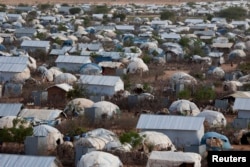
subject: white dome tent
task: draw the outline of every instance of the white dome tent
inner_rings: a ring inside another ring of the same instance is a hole
[[[170,82],[174,84],[182,83],[185,84],[197,84],[197,80],[195,78],[188,74],[184,72],[177,72],[173,74],[170,78]]]
[[[94,102],[88,99],[84,98],[77,98],[75,99],[74,99],[69,102],[68,103],[65,108],[64,111],[66,114],[71,115],[78,114],[76,115],[81,114],[79,115],[84,114],[84,108],[88,108],[92,106],[94,103]]]
[[[121,144],[117,135],[110,131],[102,128],[97,128],[99,129],[95,129],[84,134],[84,137],[81,138],[75,142],[75,145],[78,146],[83,146],[91,148],[95,148],[97,150],[105,150],[109,151],[116,148],[121,147]]]
[[[33,130],[33,136],[38,137],[46,137],[46,143],[42,143],[44,144],[42,147],[42,144],[39,148],[43,149],[45,151],[51,151],[55,150],[58,144],[63,142],[63,134],[60,133],[59,130],[51,126],[43,124],[44,125],[39,125],[34,127]]]
[[[67,83],[71,85],[75,83],[77,80],[77,79],[73,74],[69,73],[61,73],[63,74],[59,74],[59,75],[55,77],[55,83],[58,84],[63,83]]]
[[[175,146],[173,145],[171,140],[168,137],[168,136],[160,132],[150,131],[143,131],[145,132],[140,132],[139,135],[143,138],[142,141],[143,148],[144,152],[148,152],[147,153],[154,150],[155,151],[165,150],[174,151],[176,150]],[[152,147],[153,145],[153,148],[149,148]],[[151,149],[153,150],[150,150]]]
[[[127,72],[130,73],[135,73],[139,70],[141,70],[143,72],[149,71],[149,69],[147,65],[145,64],[141,58],[135,58],[133,59],[129,62],[129,63],[127,67]]]
[[[77,165],[77,167],[89,167],[93,166],[104,167],[122,167],[123,165],[119,158],[118,157],[113,155],[113,154],[108,153],[99,151],[92,151],[82,156],[80,160]]]
[[[239,58],[243,58],[246,57],[246,53],[242,50],[240,49],[236,49],[232,51],[231,51],[228,56],[229,59],[231,60],[237,57]]]
[[[223,114],[217,111],[209,110],[204,110],[197,115],[195,116],[200,117],[205,117],[205,121],[207,121],[208,125],[211,127],[226,127],[227,123],[226,119]]]
[[[96,111],[95,116],[95,118],[99,119],[102,118],[103,115],[107,115],[107,118],[111,118],[116,115],[120,113],[120,110],[118,106],[108,101],[100,101],[95,103],[91,106],[95,108],[99,108],[101,110]]]
[[[224,70],[220,67],[215,67],[213,66],[209,68],[208,73],[208,74],[212,74],[214,76],[218,78],[222,78],[226,75],[225,74]]]
[[[200,113],[200,109],[196,106],[196,104],[188,100],[187,100],[181,99],[183,100],[178,100],[173,102],[170,106],[169,108],[170,114],[176,114],[195,116]]]
[[[24,83],[25,81],[31,77],[31,75],[30,71],[28,67],[26,67],[23,71],[23,72],[15,74],[11,79],[11,81],[15,82],[16,83]]]
[[[242,84],[241,82],[232,80],[233,81],[224,81],[223,84],[223,90],[226,91],[236,92],[238,89],[238,88],[243,86],[243,82]]]

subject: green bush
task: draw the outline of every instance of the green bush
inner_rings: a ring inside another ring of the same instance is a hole
[[[187,99],[187,100],[191,98],[191,93],[190,89],[185,89],[181,91],[177,94],[177,96],[178,98],[183,99]]]
[[[74,15],[75,14],[79,14],[81,12],[81,8],[77,7],[73,7],[75,8],[70,8],[69,10],[70,14]]]
[[[175,13],[168,10],[166,10],[160,13],[160,19],[163,20],[174,20],[175,16]]]
[[[216,93],[212,88],[204,86],[203,86],[199,88],[198,88],[194,94],[194,98],[198,101],[205,101],[214,99],[216,97]]]
[[[107,5],[98,5],[94,7],[93,12],[93,13],[98,14],[107,14],[109,11],[109,9]]]
[[[135,148],[142,142],[142,138],[138,133],[134,131],[129,131],[131,132],[124,133],[119,137],[120,141],[122,144],[126,143],[130,144],[133,148]]]
[[[13,127],[11,128],[6,128],[6,127],[1,130],[0,131],[0,141],[5,142],[14,142],[23,143],[26,137],[27,136],[31,136],[33,133],[33,128],[31,126],[27,127],[26,127],[23,125],[27,122],[25,120],[15,119],[13,121]],[[17,126],[18,124],[22,124],[18,126]]]
[[[217,16],[226,18],[228,20],[241,20],[246,19],[247,15],[247,11],[244,8],[235,6],[233,7],[229,7],[218,12],[217,15]]]

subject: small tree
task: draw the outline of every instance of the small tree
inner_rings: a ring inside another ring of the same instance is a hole
[[[100,14],[107,14],[109,11],[109,9],[107,5],[106,4],[104,5],[98,5],[94,7],[93,12],[93,13]]]
[[[120,21],[124,21],[126,18],[126,14],[122,13],[114,13],[112,18],[114,19],[119,18],[120,18]]]
[[[81,10],[79,7],[73,7],[75,8],[70,8],[69,10],[70,14],[75,15],[73,14],[78,14],[82,11]]]
[[[83,86],[76,84],[74,85],[73,86],[73,90],[71,90],[68,92],[67,93],[67,98],[70,99],[78,98],[82,98],[87,96],[87,91]]]
[[[53,6],[48,3],[44,3],[46,4],[42,4],[38,5],[38,8],[42,11],[44,11],[49,9]]]
[[[219,17],[223,17],[227,19],[228,20],[236,20],[245,19],[247,16],[247,10],[241,7],[233,6],[235,7],[229,7],[218,12],[217,14]]]
[[[175,13],[171,11],[167,10],[166,10],[162,12],[161,11],[160,16],[161,20],[174,20],[175,16]]]
[[[194,98],[198,101],[207,101],[215,98],[216,97],[216,93],[212,88],[204,86],[203,86],[199,88],[198,89],[194,94]]]
[[[0,131],[0,137],[2,142],[14,142],[23,143],[26,137],[27,136],[31,136],[33,133],[33,128],[31,126],[25,127],[25,124],[28,123],[24,120],[18,119],[14,119],[13,122],[13,127],[9,128],[6,128],[6,127],[1,130]]]

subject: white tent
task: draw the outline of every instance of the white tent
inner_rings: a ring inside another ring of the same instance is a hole
[[[61,73],[63,74],[59,74],[59,75],[55,77],[55,83],[58,84],[63,83],[67,83],[71,85],[77,81],[77,79],[73,74],[69,73]]]
[[[234,45],[234,49],[238,49],[242,50],[246,49],[246,46],[244,42],[239,42]]]
[[[65,112],[70,115],[75,114],[73,113],[80,114],[84,114],[84,108],[88,108],[92,106],[94,103],[93,101],[85,98],[78,98],[74,99],[67,103],[66,108],[65,106],[64,112]]]
[[[119,158],[118,157],[113,155],[113,154],[108,153],[99,151],[92,151],[82,156],[78,164],[77,163],[77,167],[90,167],[94,166],[103,167],[122,167],[123,165]]]
[[[226,119],[223,114],[217,111],[209,110],[204,110],[197,115],[195,116],[200,117],[205,117],[205,121],[207,121],[207,123],[208,123],[210,127],[225,127],[227,123]]]
[[[141,58],[135,58],[131,60],[128,65],[127,68],[128,73],[135,73],[139,70],[142,70],[140,71],[145,72],[149,70],[148,66],[145,64]]]
[[[0,129],[6,128],[10,128],[14,127],[13,121],[15,120],[19,120],[17,124],[16,123],[16,128],[20,127],[21,124],[22,126],[26,127],[30,126],[30,123],[24,120],[23,118],[15,116],[6,116],[1,118],[0,119]]]
[[[246,53],[242,50],[240,49],[236,49],[232,51],[231,51],[228,56],[229,59],[233,59],[237,57],[242,58],[246,57]]]
[[[244,82],[249,82],[250,80],[250,74],[243,76],[238,79],[238,81],[243,83]]]
[[[222,78],[226,75],[225,74],[224,70],[220,67],[212,67],[208,70],[208,74],[213,74],[215,77]]]
[[[175,101],[170,105],[169,110],[171,114],[175,114],[188,115],[195,116],[200,113],[200,111],[198,107],[197,107],[195,103],[191,102],[192,101],[181,99],[183,100],[179,100]]]
[[[186,163],[194,163],[194,166],[192,167],[201,167],[201,159],[202,161],[201,155],[197,154],[198,153],[184,152],[179,152],[161,151],[153,151],[150,155],[149,160],[148,158],[147,166],[145,167],[157,167],[161,166],[168,167],[179,167],[181,164]]]
[[[55,77],[63,73],[60,68],[56,67],[51,67],[49,70],[53,75]]]
[[[23,83],[28,79],[31,77],[30,71],[28,67],[26,67],[23,72],[15,74],[11,79],[11,81],[15,82],[16,83]]]
[[[87,132],[83,138],[81,138],[75,142],[75,145],[78,146],[93,147],[97,150],[107,150],[109,151],[116,148],[121,147],[121,144],[117,135],[110,131],[102,128],[98,128],[91,131]]]
[[[168,136],[160,132],[152,131],[143,131],[145,132],[140,132],[139,135],[143,138],[142,141],[143,148],[144,152],[150,152],[154,150],[155,151],[159,151],[163,150],[174,151],[176,150],[175,146],[173,145],[171,140],[168,137]],[[150,150],[151,149],[153,150]]]
[[[54,80],[54,76],[52,72],[53,71],[47,70],[40,68],[41,71],[45,70],[42,74],[42,80],[45,81],[52,82]]]
[[[176,84],[180,83],[189,84],[197,84],[197,80],[195,78],[188,74],[184,72],[177,72],[173,74],[170,78],[170,82]]]
[[[48,151],[56,149],[56,147],[57,147],[59,140],[61,144],[63,141],[63,134],[60,133],[59,130],[53,127],[48,125],[43,124],[41,125],[35,126],[33,129],[33,136],[40,137],[46,137],[47,139],[47,143],[43,146],[39,147],[45,149],[47,148]]]
[[[236,92],[238,89],[238,87],[242,87],[244,85],[242,83],[238,81],[232,81],[234,80],[230,81],[224,81],[223,84],[223,88],[225,91],[229,91]]]
[[[116,114],[119,114],[120,110],[118,106],[108,101],[100,101],[95,103],[91,106],[94,107],[101,109],[99,110],[95,113],[95,118],[102,118],[102,117],[105,113],[107,116],[107,118],[111,118],[112,117]]]

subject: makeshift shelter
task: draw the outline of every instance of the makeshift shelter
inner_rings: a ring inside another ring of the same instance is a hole
[[[89,148],[94,148],[97,150],[107,150],[109,151],[122,146],[117,135],[110,131],[102,128],[98,128],[91,131],[89,131],[83,134],[84,137],[81,138],[75,142],[75,147],[79,146],[83,146]]]
[[[168,167],[179,167],[183,165],[187,165],[185,166],[191,165],[194,167],[201,167],[201,161],[202,159],[200,155],[196,153],[184,152],[179,152],[161,151],[154,151],[150,154],[146,167],[157,167],[161,166]]]
[[[226,127],[227,123],[227,121],[224,115],[221,113],[217,111],[209,110],[204,110],[197,115],[195,116],[200,117],[205,117],[205,121],[208,123],[209,127]]]
[[[22,117],[12,116],[5,116],[1,118],[0,119],[0,129],[6,128],[10,128],[14,127],[13,121],[17,120],[18,121],[16,125],[16,129],[17,128],[21,126],[28,127],[30,126],[30,123],[29,122],[24,120]]]
[[[40,149],[43,151],[41,152],[49,153],[51,151],[53,152],[57,147],[57,145],[61,144],[63,141],[63,134],[60,133],[59,130],[51,126],[47,125],[38,125],[33,128],[33,137],[36,137],[33,139],[40,138],[45,139],[45,142],[41,142],[37,149],[39,150]],[[30,143],[26,141],[25,145],[29,145]]]
[[[115,116],[115,115],[119,115],[120,114],[120,110],[118,106],[108,101],[100,101],[95,103],[90,107],[96,110],[92,111],[89,112],[93,112],[95,113],[86,113],[85,111],[85,115],[87,114],[89,116],[92,114],[93,114],[95,119],[100,119],[104,117],[109,118],[111,118]]]
[[[63,74],[59,74],[59,75],[55,77],[55,83],[58,84],[62,83],[66,83],[70,85],[74,84],[77,80],[77,79],[73,74],[69,73],[61,73]]]
[[[165,115],[145,114],[141,114],[135,129],[138,129],[142,131],[155,131],[163,133],[169,137],[169,138],[175,146],[177,148],[188,146],[196,146],[200,145],[200,141],[202,137],[204,134],[204,125],[203,125],[205,118],[201,117],[187,116]]]
[[[43,72],[42,75],[42,81],[46,81],[51,82],[54,80],[54,76],[51,70],[46,70],[41,68],[39,69]]]
[[[237,81],[224,81],[222,85],[223,85],[223,90],[225,91],[236,92],[239,88],[243,86],[243,84],[241,82]]]
[[[23,83],[28,79],[31,77],[30,71],[28,67],[26,67],[22,72],[14,74],[11,79],[11,81],[15,82],[16,83]]]
[[[60,68],[56,67],[52,67],[48,70],[54,75],[52,76],[57,77],[59,75],[63,73]]]
[[[113,96],[117,91],[124,90],[124,84],[122,80],[119,76],[115,76],[99,75],[81,75],[79,79],[79,84],[85,88],[89,94],[102,96],[106,95],[107,96]]]
[[[206,144],[207,150],[217,151],[228,150],[232,149],[232,147],[230,143],[228,138],[225,136],[216,132],[209,132],[205,133],[201,140],[201,144]]]
[[[242,50],[246,49],[246,44],[243,42],[239,42],[234,45],[234,49],[237,49]]]
[[[84,114],[84,109],[87,108],[91,107],[94,103],[93,101],[85,98],[77,98],[75,99],[74,99],[67,103],[66,108],[65,106],[64,112],[68,115],[75,115]]]
[[[246,53],[242,50],[240,49],[236,49],[232,51],[231,51],[228,56],[228,59],[231,60],[238,58],[242,58],[246,57]]]
[[[80,74],[91,75],[100,75],[102,72],[102,68],[98,65],[94,63],[87,63],[83,65],[80,67]]]
[[[86,154],[82,156],[78,164],[77,163],[77,167],[88,167],[92,166],[109,167],[122,167],[123,165],[119,158],[118,157],[113,155],[109,153],[98,151],[93,151],[91,152]]]
[[[243,83],[248,82],[250,81],[250,74],[246,75],[245,75],[237,79],[239,80],[236,80]]]
[[[165,150],[170,151],[175,151],[176,149],[172,142],[168,137],[168,136],[163,133],[155,131],[144,131],[139,133],[139,134],[142,138],[142,145],[144,152],[159,151]]]
[[[127,67],[127,73],[135,73],[139,71],[145,72],[150,70],[149,69],[148,67],[141,58],[135,58],[133,59],[129,62],[129,63]]]
[[[197,84],[197,80],[192,76],[184,72],[177,72],[173,74],[170,78],[170,83],[175,84],[181,84],[179,83],[188,84]]]
[[[223,77],[224,79],[225,74],[224,70],[220,67],[211,66],[210,68],[209,66],[208,72],[206,73],[211,74],[214,76],[222,79]]]
[[[190,116],[195,116],[200,113],[200,111],[198,107],[197,107],[195,103],[191,102],[192,101],[181,99],[183,100],[179,100],[175,101],[170,105],[169,110],[171,114],[178,114]]]

